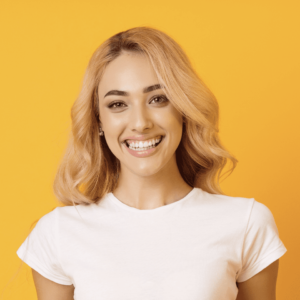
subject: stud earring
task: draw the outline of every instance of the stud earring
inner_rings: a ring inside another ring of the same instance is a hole
[[[101,126],[100,128],[99,135],[102,136],[104,135],[104,131],[103,133]]]

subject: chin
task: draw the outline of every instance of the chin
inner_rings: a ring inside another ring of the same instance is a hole
[[[145,166],[139,168],[137,165],[133,170],[132,166],[128,167],[127,165],[126,168],[126,169],[137,176],[142,177],[147,177],[152,176],[159,172],[162,169],[163,165],[154,167],[153,164],[146,165],[143,165]]]

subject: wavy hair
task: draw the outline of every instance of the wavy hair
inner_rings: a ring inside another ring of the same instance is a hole
[[[97,203],[105,194],[113,191],[116,187],[120,168],[120,162],[109,149],[104,136],[99,136],[99,128],[101,124],[99,117],[99,101],[97,91],[103,73],[108,64],[124,52],[133,52],[142,54],[148,57],[160,83],[165,87],[167,97],[174,106],[183,116],[183,125],[182,138],[176,152],[176,160],[181,176],[189,186],[198,187],[212,194],[223,194],[219,185],[221,173],[227,162],[231,160],[232,166],[226,173],[231,174],[236,165],[237,161],[222,145],[218,137],[219,107],[214,95],[195,72],[188,58],[182,49],[171,37],[159,30],[148,27],[137,27],[119,33],[111,37],[98,47],[91,57],[84,76],[81,90],[71,109],[72,128],[68,145],[54,180],[53,188],[56,196],[64,205],[71,205]]]

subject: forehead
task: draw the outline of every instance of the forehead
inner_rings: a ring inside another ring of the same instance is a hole
[[[111,90],[117,90],[126,91],[130,93],[135,93],[142,92],[143,89],[148,86],[153,85],[158,83],[158,79],[154,70],[147,56],[142,54],[130,53],[124,53],[108,64],[102,76],[98,89],[99,99],[103,98],[106,93]]]

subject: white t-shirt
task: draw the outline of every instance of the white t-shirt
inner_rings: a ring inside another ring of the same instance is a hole
[[[181,300],[235,300],[238,292],[236,282],[243,282],[254,276],[283,255],[287,250],[281,240],[272,214],[268,207],[254,199],[210,194],[198,188],[194,188],[188,195],[176,202],[150,210],[140,210],[129,206],[119,200],[111,193],[106,194],[97,204],[59,207],[43,216],[17,252],[19,257],[43,276],[57,283],[65,285],[75,285],[74,300]]]

